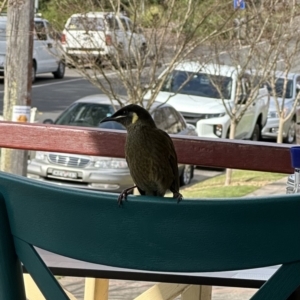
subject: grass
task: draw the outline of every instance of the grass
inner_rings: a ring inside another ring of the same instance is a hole
[[[206,198],[219,198],[240,197],[244,196],[260,188],[265,185],[269,184],[286,176],[286,174],[272,173],[253,171],[233,170],[232,181],[231,186],[224,186],[225,180],[225,175],[220,175],[192,185],[181,189],[181,194],[182,192],[184,198],[193,198],[197,197]]]

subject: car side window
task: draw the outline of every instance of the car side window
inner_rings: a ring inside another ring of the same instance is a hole
[[[124,31],[128,31],[128,26],[125,18],[120,18],[121,24],[122,24],[122,28]]]
[[[157,109],[153,112],[152,116],[157,127],[162,130],[165,130],[165,126],[164,124],[165,122],[165,118],[164,114],[161,109]]]
[[[6,24],[4,23],[0,23],[0,41],[5,41],[6,39]]]
[[[47,21],[45,22],[47,30],[49,37],[50,38],[53,40],[60,40],[60,34],[54,30],[54,29],[51,24]]]
[[[119,24],[117,20],[114,16],[109,16],[108,18],[107,16],[107,21],[109,29],[112,30],[118,30],[120,29]]]
[[[166,121],[164,130],[168,133],[171,134],[176,134],[180,132],[184,129],[183,126],[183,125],[178,115],[174,109],[170,107],[164,107],[162,110],[164,113]]]
[[[299,75],[296,79],[296,97],[297,95],[300,91],[300,77]]]
[[[47,40],[47,34],[46,27],[43,21],[35,21],[34,28],[35,26],[35,31],[38,39],[41,40]]]
[[[186,123],[182,115],[180,114],[176,111],[173,112],[177,115],[178,121],[179,123],[180,121],[181,127],[181,131],[186,129],[187,127]]]
[[[130,31],[133,32],[134,31],[134,27],[131,21],[132,20],[127,19],[128,26]]]
[[[46,41],[47,39],[47,32],[46,27],[43,21],[38,21],[34,22],[34,28],[38,39],[42,41]]]

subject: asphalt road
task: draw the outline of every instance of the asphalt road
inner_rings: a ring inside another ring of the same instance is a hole
[[[48,74],[38,75],[36,81],[32,87],[32,107],[36,107],[38,111],[37,119],[41,121],[46,118],[54,118],[69,105],[79,98],[93,94],[102,93],[99,89],[95,87],[86,80],[81,77],[75,70],[71,69],[72,70],[67,69],[66,72],[65,78],[61,79],[54,79],[52,74]],[[2,114],[4,90],[4,81],[2,77],[0,80],[0,114]]]

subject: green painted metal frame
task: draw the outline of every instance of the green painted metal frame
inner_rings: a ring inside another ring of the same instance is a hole
[[[261,289],[252,298],[256,300],[285,300],[300,284],[300,197],[296,195],[275,196],[260,198],[197,200],[185,200],[178,204],[174,199],[139,196],[131,196],[121,209],[117,204],[117,196],[113,194],[65,188],[5,173],[0,173],[1,213],[1,223],[7,217],[10,223],[0,227],[0,260],[6,259],[14,248],[18,258],[14,254],[9,265],[0,267],[0,283],[8,290],[15,290],[17,285],[21,295],[23,291],[18,257],[35,280],[47,299],[69,299],[53,279],[51,273],[38,256],[32,245],[72,258],[111,266],[143,270],[173,272],[204,272],[246,269],[280,264],[284,264]],[[14,284],[9,286],[9,280],[5,279],[6,274],[15,263],[18,267],[10,274]],[[0,299],[17,299],[3,294],[0,284]],[[11,235],[7,234],[10,226]],[[6,206],[7,216],[4,212]]]

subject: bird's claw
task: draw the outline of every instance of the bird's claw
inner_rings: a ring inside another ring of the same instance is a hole
[[[177,199],[177,203],[179,203],[183,198],[182,194],[178,193],[180,192],[176,192],[174,193],[173,194],[173,198],[176,199]]]
[[[127,201],[127,195],[128,195],[126,190],[125,190],[119,195],[118,200],[118,204],[120,208],[121,205],[122,207],[123,201]]]
[[[133,186],[133,187],[128,188],[122,191],[119,196],[118,199],[118,203],[119,207],[122,206],[123,202],[123,201],[127,201],[127,198],[128,194],[137,186]]]

